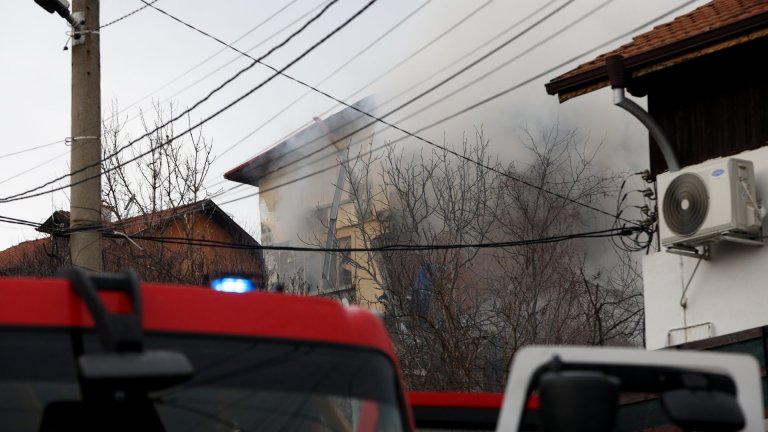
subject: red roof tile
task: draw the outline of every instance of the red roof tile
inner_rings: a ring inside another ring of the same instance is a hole
[[[42,238],[40,239],[26,241],[10,247],[4,250],[0,251],[0,270],[16,267],[21,265],[26,261],[40,253],[45,246],[46,242],[50,242],[50,239],[46,238]]]
[[[626,63],[628,59],[653,52],[678,43],[684,44],[692,39],[729,26],[735,25],[748,19],[768,12],[768,0],[714,0],[702,6],[665,24],[658,25],[648,32],[634,37],[632,41],[618,48],[603,54],[552,80],[549,85],[568,78],[577,76],[604,67],[606,58],[613,55],[620,55],[624,57]],[[556,90],[549,93],[555,93],[560,92]]]
[[[217,212],[225,216],[225,214],[211,199],[204,199],[200,201],[143,215],[136,216],[116,221],[102,221],[105,228],[117,229],[131,235],[139,233],[147,229],[161,227],[171,221],[189,214],[200,212]],[[67,211],[59,210],[46,220],[38,230],[45,233],[51,233],[57,229],[68,228],[70,223],[70,213]],[[231,224],[235,224],[233,220]]]

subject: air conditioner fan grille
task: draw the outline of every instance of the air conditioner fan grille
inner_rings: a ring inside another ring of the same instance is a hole
[[[709,204],[709,198],[705,184],[698,175],[691,173],[684,173],[673,179],[666,191],[663,202],[664,219],[669,229],[679,235],[688,236],[696,233],[704,222],[708,212]]]

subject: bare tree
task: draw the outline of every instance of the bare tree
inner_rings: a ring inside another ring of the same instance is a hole
[[[524,130],[523,141],[532,163],[504,166],[489,154],[488,141],[479,129],[472,138],[465,136],[458,147],[410,155],[390,148],[383,157],[353,157],[347,191],[356,210],[346,224],[357,227],[358,235],[368,247],[431,245],[437,248],[426,250],[376,250],[353,257],[359,279],[372,281],[384,290],[379,298],[359,298],[360,303],[384,303],[384,317],[396,345],[407,382],[411,388],[439,388],[500,390],[510,357],[523,345],[534,343],[627,344],[637,340],[643,318],[637,271],[626,270],[631,261],[622,261],[616,268],[590,273],[585,258],[586,251],[578,241],[574,241],[495,248],[453,247],[459,245],[551,238],[592,229],[591,218],[577,202],[596,204],[615,190],[616,177],[596,171],[593,159],[596,151],[589,152],[587,142],[578,142],[576,132],[562,132],[556,126],[537,137]]]
[[[144,132],[148,135],[145,142],[130,147],[130,151],[119,151],[132,139],[125,129],[125,120],[121,120],[117,106],[113,105],[113,113],[104,124],[103,200],[118,220],[133,216],[157,214],[160,210],[177,207],[199,201],[206,196],[203,184],[213,161],[212,142],[203,136],[202,128],[188,132],[183,136],[176,136],[174,123],[164,124],[176,115],[172,102],[165,108],[156,102],[151,121],[142,111],[139,116]],[[139,157],[138,161],[129,165],[125,161]],[[190,126],[192,121],[187,116],[187,121]],[[145,156],[140,154],[149,151]]]
[[[102,195],[104,211],[101,229],[104,234],[102,249],[105,271],[116,271],[126,267],[135,269],[142,280],[200,285],[221,273],[247,273],[264,287],[268,276],[263,270],[263,256],[255,240],[225,215],[208,197],[203,185],[213,160],[211,142],[200,131],[176,137],[173,124],[165,125],[166,121],[175,116],[173,104],[164,109],[157,103],[150,122],[142,112],[140,118],[147,138],[130,146],[131,139],[124,120],[119,117],[117,106],[113,105],[112,114],[103,126],[103,182]],[[57,210],[39,230],[52,236],[24,243],[5,251],[2,273],[18,275],[51,276],[70,262],[68,240],[69,212]],[[249,249],[228,248],[227,242],[255,246]],[[219,241],[216,247],[205,240]]]
[[[174,104],[163,106],[156,102],[151,117],[142,112],[139,116],[146,139],[124,151],[120,151],[131,138],[125,127],[125,121],[120,119],[117,107],[113,106],[113,114],[104,125],[103,199],[105,206],[114,218],[111,222],[116,232],[126,237],[111,241],[122,246],[113,248],[105,245],[105,254],[114,267],[127,266],[136,268],[145,280],[198,284],[206,283],[206,278],[220,270],[253,267],[250,257],[246,257],[248,262],[239,262],[245,254],[234,250],[216,249],[193,244],[192,239],[211,238],[215,235],[208,224],[202,223],[197,205],[205,205],[204,199],[209,198],[203,186],[213,160],[211,141],[204,136],[201,128],[177,137],[173,123],[165,123],[176,116]],[[167,243],[162,241],[152,242],[132,239],[121,229],[190,240],[189,244]],[[138,158],[131,165],[125,162]],[[187,116],[187,124],[191,125],[191,119]]]

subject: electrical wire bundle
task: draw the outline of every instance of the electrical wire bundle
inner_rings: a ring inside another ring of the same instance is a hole
[[[656,196],[655,183],[651,176],[649,171],[645,170],[628,176],[623,180],[617,194],[616,209],[616,215],[611,228],[618,229],[627,227],[626,220],[622,220],[621,216],[626,209],[633,208],[639,210],[644,218],[633,221],[635,230],[631,236],[622,236],[618,238],[612,237],[612,242],[617,249],[627,252],[635,252],[644,251],[649,252],[654,239],[654,235],[657,229]],[[625,192],[625,188],[629,179],[639,175],[648,186],[643,189],[636,189]],[[643,205],[636,205],[624,204],[628,197],[641,195],[643,201]]]
[[[402,244],[398,243],[373,247],[339,248],[280,246],[269,246],[230,242],[201,238],[138,234],[129,235],[120,231],[121,223],[115,221],[114,226],[102,227],[80,227],[73,229],[66,227],[46,227],[47,231],[54,237],[66,237],[75,232],[102,231],[103,237],[127,240],[134,244],[138,241],[145,241],[158,243],[229,249],[262,250],[290,251],[299,252],[337,252],[341,253],[358,252],[422,251],[439,250],[466,249],[507,248],[553,243],[577,239],[627,237],[642,231],[642,227],[623,227],[576,233],[564,234],[554,236],[530,239],[475,243],[435,244]],[[37,228],[42,227],[40,223],[0,215],[0,222]],[[191,211],[187,211],[169,215],[152,222],[157,223],[161,220],[181,217]]]

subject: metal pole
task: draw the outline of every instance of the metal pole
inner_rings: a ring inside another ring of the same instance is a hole
[[[349,169],[347,157],[344,147],[340,147],[336,138],[323,119],[314,116],[315,123],[319,126],[333,146],[336,148],[340,159],[340,168],[333,200],[330,210],[328,230],[326,241],[326,248],[330,249],[337,246],[336,232],[336,228],[342,190],[348,174],[352,182],[356,182],[354,176],[354,172]],[[323,283],[331,288],[337,288],[337,273],[336,254],[332,252],[325,252],[322,273],[322,279]]]
[[[73,0],[73,15],[77,21],[83,20],[85,24],[81,28],[82,34],[77,40],[73,38],[72,55],[72,86],[71,119],[72,146],[71,151],[71,195],[70,228],[74,230],[69,238],[72,266],[98,272],[102,271],[101,234],[99,230],[76,231],[79,229],[100,227],[102,222],[101,199],[101,110],[100,77],[99,0]],[[76,185],[84,179],[88,180]]]

